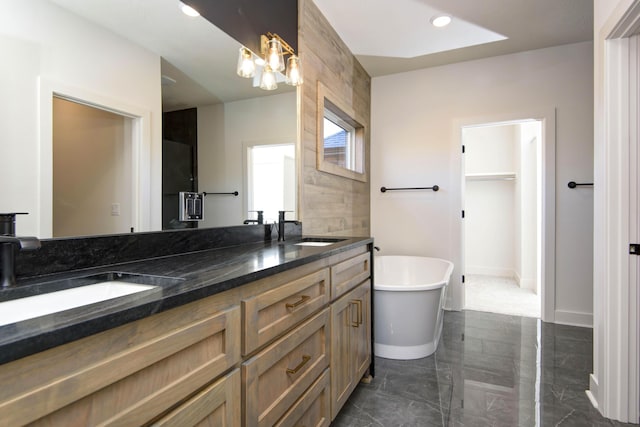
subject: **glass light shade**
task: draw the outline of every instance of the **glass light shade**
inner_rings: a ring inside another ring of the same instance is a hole
[[[268,41],[267,48],[266,57],[266,61],[274,72],[284,71],[285,67],[282,46],[279,40],[273,38]]]
[[[286,73],[286,83],[293,86],[298,86],[303,83],[303,79],[301,63],[299,56],[293,55],[288,58],[287,62]]]
[[[255,63],[252,57],[252,53],[247,48],[243,47],[239,49],[239,57],[237,67],[237,74],[244,78],[250,78],[254,77],[255,73]]]
[[[264,67],[261,75],[260,84],[260,88],[266,90],[273,90],[277,89],[277,85],[276,78],[275,74],[268,63]]]

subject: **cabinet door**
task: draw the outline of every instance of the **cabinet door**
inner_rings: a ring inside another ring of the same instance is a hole
[[[275,338],[325,306],[329,301],[329,269],[324,269],[296,279],[263,293],[242,300],[244,333],[243,348],[243,355],[247,355]],[[296,269],[291,272],[295,274]]]
[[[357,311],[355,316],[359,325],[351,329],[352,334],[353,356],[355,381],[358,382],[366,372],[370,364],[371,358],[371,292],[370,283],[368,280],[355,290],[355,294],[351,299],[356,302],[352,309]]]
[[[333,303],[331,307],[331,395],[331,418],[334,418],[349,396],[352,387],[353,376],[351,373],[353,370],[353,360],[351,356],[352,324],[353,319],[351,306],[353,305],[348,294],[346,296]]]
[[[280,420],[273,427],[328,427],[330,423],[330,381],[329,368],[321,376],[298,400]]]
[[[186,427],[190,426],[199,427],[215,426],[228,427],[239,427],[241,423],[240,401],[241,397],[240,370],[236,369],[213,384],[209,386],[166,416],[154,423],[152,427]]]
[[[175,328],[152,319],[125,325],[111,342],[96,343],[85,351],[94,356],[95,362],[84,367],[81,363],[74,372],[60,377],[19,398],[24,401],[36,400],[36,404],[46,407],[47,403],[52,406],[62,399],[82,393],[87,395],[35,421],[32,426],[62,426],[66,427],[96,425],[124,426],[143,425],[171,408],[218,377],[240,360],[240,308],[236,306],[224,311],[215,311],[207,316]],[[126,342],[142,330],[142,325],[162,327],[169,329],[158,336],[145,340],[107,357],[100,357],[113,343]],[[161,319],[179,320],[175,316],[189,318],[190,313],[179,307],[174,313],[166,312],[157,316]],[[1,411],[5,425],[23,425],[27,422],[7,420],[13,414],[4,406]],[[33,367],[36,374],[50,367],[45,362]],[[75,359],[85,357],[84,352],[78,351]],[[196,311],[199,307],[191,305],[186,307]],[[37,402],[39,396],[45,402]]]
[[[337,264],[331,267],[331,295],[334,300],[351,289],[364,280],[370,277],[370,253],[366,252]]]
[[[370,317],[370,282],[366,281],[331,305],[332,317],[331,380],[331,415],[333,420],[342,407],[370,364],[371,350]]]

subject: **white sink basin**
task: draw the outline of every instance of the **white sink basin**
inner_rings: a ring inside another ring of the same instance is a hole
[[[0,302],[0,325],[5,325],[50,314],[99,302],[156,288],[156,286],[116,281],[107,281],[38,295]]]
[[[315,237],[307,237],[303,238],[301,242],[294,244],[300,246],[306,246],[321,247],[330,245],[346,240],[342,238]]]
[[[312,241],[308,241],[304,242],[297,243],[294,245],[303,246],[312,246],[319,247],[331,245],[335,243],[336,242],[330,242]]]

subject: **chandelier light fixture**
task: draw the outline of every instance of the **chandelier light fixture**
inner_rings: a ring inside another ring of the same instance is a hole
[[[286,83],[293,86],[300,86],[303,82],[302,68],[300,59],[295,53],[294,49],[279,36],[274,33],[267,32],[267,35],[261,35],[261,55],[260,57],[244,46],[240,48],[237,69],[237,73],[240,77],[247,78],[252,78],[259,74],[260,89],[268,90],[275,90],[277,87],[278,76],[284,72]],[[285,61],[285,56],[289,57]]]

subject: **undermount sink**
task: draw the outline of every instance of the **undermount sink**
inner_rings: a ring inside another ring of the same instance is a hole
[[[91,276],[70,279],[39,285],[40,293],[19,297],[0,302],[0,326],[18,322],[114,299],[125,296],[144,292],[149,293],[155,290],[161,291],[160,285],[182,280],[164,277],[110,272]],[[18,287],[7,292],[19,293],[24,291]]]
[[[346,239],[330,238],[304,238],[301,242],[294,244],[300,246],[306,246],[319,247],[328,246],[344,240]]]

